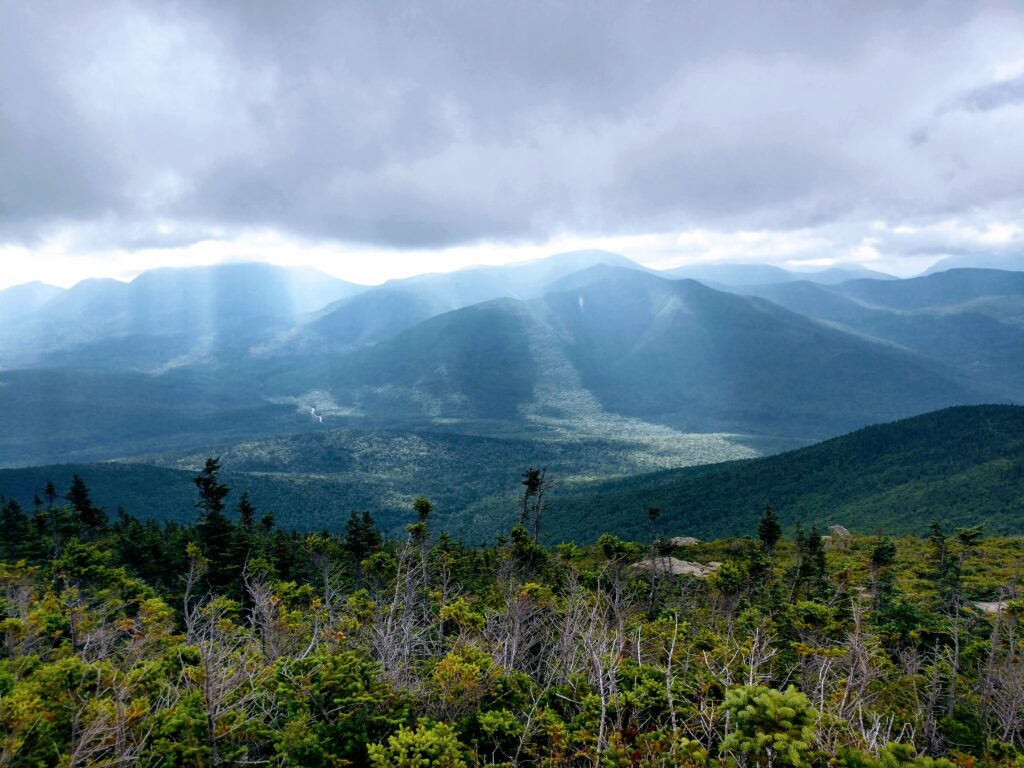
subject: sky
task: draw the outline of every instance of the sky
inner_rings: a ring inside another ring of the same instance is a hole
[[[313,266],[361,284],[423,272],[528,259],[576,248],[603,247],[657,268],[699,262],[760,262],[805,269],[852,262],[901,275],[915,274],[946,255],[1008,257],[1024,252],[1024,12],[1021,3],[703,2],[500,1],[428,2],[193,2],[0,0],[0,287],[37,279],[64,286],[94,275],[127,278],[151,267],[255,259]]]

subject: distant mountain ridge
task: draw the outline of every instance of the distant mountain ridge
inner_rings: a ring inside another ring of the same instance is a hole
[[[761,296],[789,309],[847,331],[889,343],[940,363],[962,379],[986,382],[993,400],[1024,401],[1024,273],[974,269],[957,269],[917,278],[895,281],[854,280],[831,287],[802,282],[744,288],[741,292]]]
[[[73,364],[80,361],[126,367],[144,368],[192,353],[196,344],[211,342],[216,346],[236,348],[293,325],[299,317],[332,301],[361,292],[364,287],[342,281],[310,268],[284,268],[262,263],[229,263],[210,267],[157,269],[143,273],[129,283],[108,279],[85,280],[55,296],[30,314],[24,315],[0,345],[0,359],[5,366],[46,363]],[[133,356],[130,347],[153,337],[168,350],[165,354]],[[132,341],[128,349],[107,351],[101,347],[112,342],[115,347],[126,337]]]
[[[11,323],[33,313],[64,292],[65,289],[36,281],[11,287],[0,292],[0,323],[5,324]],[[8,326],[7,333],[11,332]]]
[[[314,271],[241,264],[194,270],[157,270],[129,284],[94,280],[55,296],[0,342],[0,412],[8,429],[0,439],[0,464],[123,457],[155,452],[185,452],[229,440],[338,428],[441,429],[483,436],[549,433],[601,436],[639,431],[670,443],[689,440],[690,434],[730,432],[744,445],[778,451],[868,424],[951,405],[999,401],[1024,402],[1023,312],[1016,274],[958,270],[915,280],[860,279],[829,286],[802,281],[717,290],[689,279],[671,279],[608,252],[585,250],[534,262],[422,276],[374,288],[356,287]]]
[[[657,274],[676,279],[686,278],[694,279],[714,287],[730,287],[778,284],[804,280],[821,284],[831,285],[858,278],[867,278],[881,280],[897,280],[893,276],[859,266],[851,265],[827,268],[819,270],[800,271],[790,270],[775,266],[755,263],[710,263],[685,265],[662,270]]]

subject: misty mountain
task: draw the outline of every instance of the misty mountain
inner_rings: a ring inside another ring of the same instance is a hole
[[[549,294],[544,301],[560,333],[569,341],[569,353],[585,384],[609,410],[690,429],[723,428],[744,431],[832,434],[845,428],[960,402],[978,402],[983,393],[955,382],[949,373],[913,355],[833,329],[762,300],[716,291],[692,280],[670,281],[638,273],[623,273],[572,292]]]
[[[676,279],[693,279],[713,287],[726,286],[734,287],[741,286],[780,284],[804,280],[822,284],[834,284],[857,278],[867,278],[883,280],[897,279],[886,274],[855,265],[849,265],[816,271],[793,271],[770,265],[753,263],[716,263],[687,265],[659,271],[659,275]]]
[[[832,287],[801,281],[756,287],[759,297],[719,291],[692,280],[664,278],[604,252],[582,252],[538,262],[401,281],[367,290],[303,315],[332,291],[352,293],[360,288],[307,271],[289,285],[292,271],[243,265],[201,270],[161,270],[130,282],[90,281],[57,296],[16,328],[35,328],[37,336],[14,334],[23,346],[38,339],[34,367],[2,373],[0,411],[9,434],[0,446],[0,463],[97,459],[164,451],[194,451],[226,439],[340,428],[408,429],[429,426],[479,436],[562,434],[603,438],[641,432],[667,445],[683,444],[694,433],[735,433],[747,445],[775,451],[876,422],[956,404],[1023,400],[1019,285],[1003,274],[961,270],[913,280],[853,280]],[[524,296],[497,298],[447,311],[446,304],[502,290]]]
[[[557,254],[541,260],[506,265],[473,267],[448,273],[428,274],[388,282],[364,293],[328,306],[294,332],[281,338],[266,351],[270,354],[322,354],[326,352],[347,352],[387,339],[420,322],[443,313],[498,298],[532,299],[540,296],[558,281],[581,270],[601,264],[639,270],[643,267],[619,255],[600,250],[584,250]]]
[[[334,301],[360,292],[364,288],[307,268],[284,268],[261,263],[244,263],[185,269],[170,268],[147,271],[128,283],[107,279],[85,280],[46,303],[45,308],[23,317],[5,338],[0,353],[5,368],[27,364],[80,365],[132,369],[146,369],[170,364],[180,358],[191,362],[227,349],[240,351],[272,334],[287,330],[303,315]]]
[[[841,329],[888,342],[945,365],[965,379],[985,383],[994,399],[1024,400],[1024,273],[983,270],[953,270],[913,279],[883,282],[868,280],[851,281],[835,286],[822,286],[804,282],[746,288],[742,291],[764,297],[796,312],[829,323]]]
[[[606,413],[653,422],[688,431],[730,431],[798,436],[803,440],[951,404],[984,401],[985,390],[960,382],[952,372],[915,354],[818,323],[761,299],[719,292],[694,281],[665,279],[639,271],[597,266],[566,279],[581,285],[526,302],[506,299],[483,303],[432,318],[379,345],[334,359],[289,368],[267,381],[268,389],[298,396],[305,390],[325,389],[345,411],[377,419],[519,419],[538,409],[557,414],[569,391],[585,392]]]
[[[10,287],[0,291],[0,323],[4,328],[4,334],[10,334],[12,330],[9,324],[31,314],[64,292],[65,289],[36,281]]]
[[[923,274],[928,275],[953,269],[970,268],[977,268],[1013,271],[1024,271],[1024,253],[998,254],[990,254],[974,253],[972,254],[962,254],[946,257],[940,260],[927,269]]]

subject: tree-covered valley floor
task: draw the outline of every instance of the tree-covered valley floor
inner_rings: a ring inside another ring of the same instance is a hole
[[[1024,600],[1017,599],[1024,539],[987,537],[979,528],[943,529],[942,521],[903,538],[830,536],[782,524],[769,508],[743,537],[696,543],[670,539],[657,509],[637,509],[649,530],[643,542],[602,535],[594,545],[542,546],[535,541],[544,477],[525,475],[519,524],[487,546],[469,546],[434,528],[431,503],[417,497],[402,535],[385,540],[369,514],[352,514],[342,534],[287,533],[221,481],[216,459],[196,476],[196,521],[192,524],[146,522],[97,508],[80,478],[63,495],[49,485],[29,510],[9,500],[0,510],[0,766],[446,766],[845,766],[849,768],[1024,766]]]

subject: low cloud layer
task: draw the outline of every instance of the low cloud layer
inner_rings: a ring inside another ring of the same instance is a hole
[[[950,4],[468,3],[20,2],[0,0],[0,245],[30,249],[60,241],[63,253],[171,249],[269,231],[295,242],[349,244],[392,251],[437,251],[483,243],[511,245],[574,238],[678,237],[711,231],[723,242],[742,243],[743,231],[781,243],[778,260],[794,242],[815,244],[808,258],[912,260],[959,252],[1012,252],[1024,248],[1019,222],[1024,208],[1024,17],[1018,4]]]

